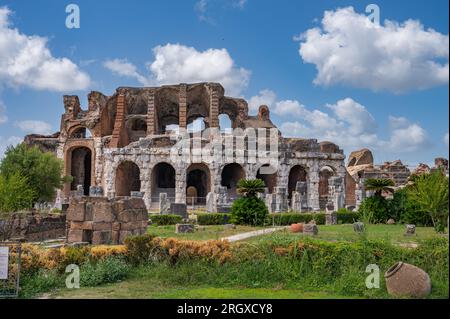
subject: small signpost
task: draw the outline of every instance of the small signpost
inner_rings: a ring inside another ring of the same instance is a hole
[[[21,243],[11,242],[0,242],[0,298],[14,298],[18,297],[19,289],[20,278],[21,262]]]

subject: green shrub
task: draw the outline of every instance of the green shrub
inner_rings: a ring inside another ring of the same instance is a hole
[[[204,214],[199,213],[198,215],[197,213],[197,223],[204,226],[209,225],[223,225],[230,221],[231,217],[231,214],[215,213],[202,213]]]
[[[231,222],[232,222],[238,225],[263,225],[265,222],[268,214],[268,210],[264,202],[260,199],[256,197],[243,197],[236,200],[233,204],[231,210]]]
[[[143,263],[148,262],[150,257],[155,249],[155,247],[152,242],[156,236],[151,234],[143,234],[145,235],[127,237],[124,242],[127,249],[127,259],[131,264],[136,265]]]
[[[362,202],[358,212],[361,218],[367,223],[385,223],[391,216],[389,208],[389,202],[385,198],[378,196],[373,196],[367,198]]]
[[[296,223],[307,223],[315,219],[317,225],[321,225],[325,224],[325,213],[274,213],[269,215],[267,223],[283,226],[290,225]]]
[[[28,299],[42,293],[48,292],[52,290],[57,288],[61,288],[65,287],[65,276],[60,274],[57,270],[46,270],[42,269],[38,271],[33,273],[26,273],[21,276],[20,281],[21,279],[20,286],[19,297]]]
[[[80,268],[80,287],[92,287],[108,283],[113,283],[121,280],[127,277],[131,269],[130,265],[129,265],[121,258],[113,257],[109,257],[109,258],[95,262],[87,262],[83,264]]]
[[[169,214],[167,215],[152,215],[150,218],[153,224],[159,226],[174,225],[182,222],[182,217],[178,215]]]
[[[348,210],[344,208],[342,208],[337,211],[337,218],[338,224],[353,224],[353,223],[358,221],[359,217],[359,216],[358,212],[353,212]]]
[[[16,212],[23,209],[28,209],[32,207],[35,196],[35,192],[29,185],[28,179],[24,176],[17,172],[9,175],[0,175],[0,211],[5,212]]]

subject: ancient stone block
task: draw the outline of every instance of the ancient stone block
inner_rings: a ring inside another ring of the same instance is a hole
[[[187,208],[186,204],[172,203],[171,204],[170,210],[171,214],[178,215],[185,219],[188,218],[187,209]]]
[[[68,237],[67,240],[69,243],[72,242],[79,242],[83,241],[83,230],[70,229],[68,233]]]
[[[416,226],[411,224],[407,224],[409,225],[406,225],[406,231],[405,235],[411,236],[416,234]]]
[[[94,245],[101,245],[110,244],[111,242],[111,231],[95,231],[93,232],[92,243]]]
[[[191,224],[176,224],[176,231],[175,231],[177,234],[182,233],[191,233],[195,232],[195,225]]]
[[[337,220],[337,212],[333,211],[328,211],[330,212],[326,212],[325,217],[326,221],[326,225],[337,225],[338,221]]]
[[[308,235],[317,235],[318,233],[318,229],[317,225],[313,224],[304,224],[303,227],[303,234]]]
[[[364,232],[365,228],[364,223],[360,222],[357,222],[353,224],[353,228],[355,232],[360,233]]]

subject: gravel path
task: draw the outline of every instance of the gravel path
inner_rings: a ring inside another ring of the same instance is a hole
[[[234,242],[262,235],[268,234],[286,229],[288,227],[273,227],[275,228],[271,228],[254,231],[239,234],[227,237],[221,238],[222,241],[226,240],[230,242]]]

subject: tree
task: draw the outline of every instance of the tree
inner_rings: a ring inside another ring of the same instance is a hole
[[[5,156],[0,165],[0,174],[7,179],[16,174],[26,178],[28,184],[33,193],[33,203],[38,202],[46,202],[54,199],[56,189],[61,188],[64,183],[71,179],[67,177],[62,178],[63,166],[63,162],[51,153],[45,153],[41,151],[36,147],[29,147],[23,143],[13,147],[9,147],[5,153]]]
[[[265,222],[268,214],[268,210],[265,204],[261,199],[257,197],[257,193],[264,193],[265,182],[259,179],[253,180],[240,180],[237,185],[239,194],[243,194],[243,197],[236,200],[233,204],[231,210],[231,221],[236,224],[247,225],[263,225]]]
[[[15,212],[24,209],[28,209],[32,207],[35,196],[35,192],[29,185],[28,181],[26,177],[22,176],[17,172],[16,172],[6,177],[0,174],[0,212]]]
[[[393,193],[394,191],[393,186],[394,188],[395,184],[393,180],[389,179],[367,179],[365,182],[365,189],[369,191],[375,191],[375,196],[380,197],[382,197],[382,193],[384,192],[388,192]]]
[[[243,195],[247,197],[255,197],[259,193],[264,193],[265,185],[264,181],[260,179],[248,180],[244,180],[244,179],[239,181],[237,185],[237,189],[238,193]]]
[[[429,174],[422,174],[415,177],[412,185],[409,186],[408,191],[408,197],[415,206],[422,211],[428,212],[432,220],[434,228],[439,232],[443,231],[448,217],[449,183],[449,179],[439,169]]]

